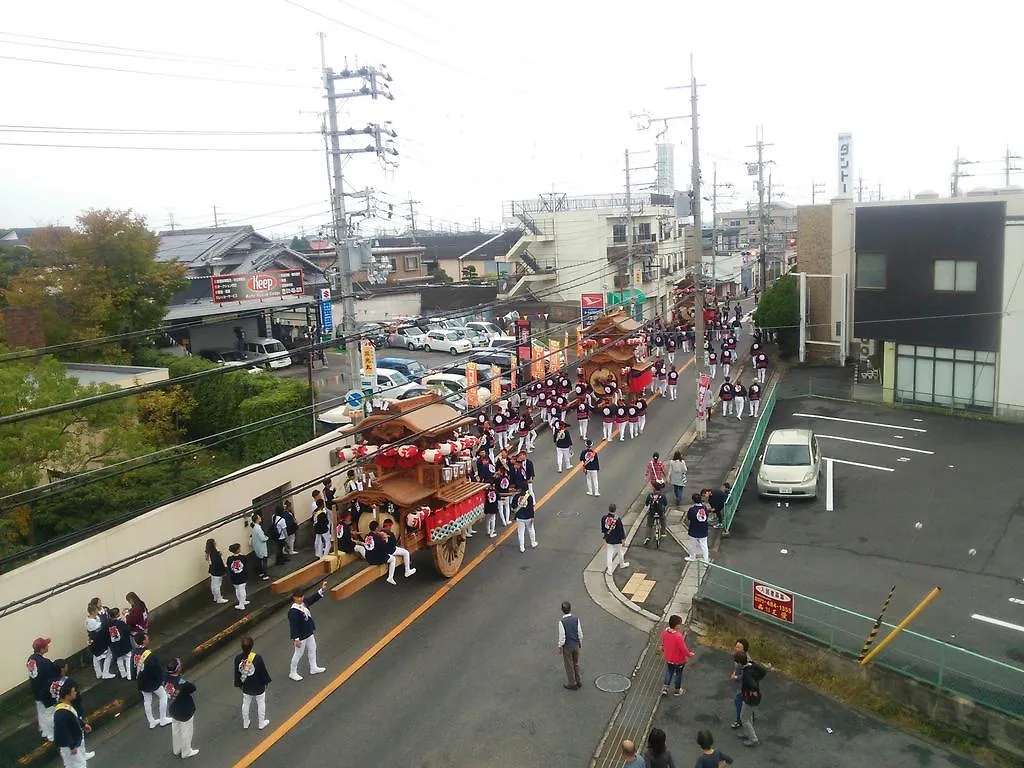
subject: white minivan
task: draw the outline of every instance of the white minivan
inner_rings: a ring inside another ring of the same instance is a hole
[[[370,377],[361,372],[361,386],[364,391],[375,389],[375,397],[389,399],[397,399],[401,395],[411,389],[420,387],[399,371],[386,368],[376,368],[376,388]]]
[[[289,367],[293,362],[284,344],[276,339],[270,338],[257,338],[245,342],[246,358],[264,358],[253,361],[257,364],[276,369]]]

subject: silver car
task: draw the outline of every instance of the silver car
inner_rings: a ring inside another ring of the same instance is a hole
[[[800,497],[814,499],[817,495],[817,487],[820,470],[821,458],[816,437],[810,429],[780,429],[772,432],[766,441],[757,478],[757,488],[759,496],[781,498]]]

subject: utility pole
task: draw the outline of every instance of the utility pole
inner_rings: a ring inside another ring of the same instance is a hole
[[[217,206],[213,205],[214,227],[215,230],[219,230],[219,220]]]
[[[381,96],[393,100],[387,85],[392,78],[379,68],[364,66],[351,71],[347,66],[337,74],[331,67],[323,66],[323,81],[326,92],[333,188],[332,193],[333,223],[342,302],[342,333],[347,340],[349,387],[361,389],[359,344],[355,340],[355,311],[352,257],[349,240],[350,235],[348,219],[346,214],[342,167],[342,156],[372,151],[382,158],[389,154],[397,154],[397,150],[383,137],[395,137],[389,124],[368,124],[363,130],[347,129],[343,134],[348,136],[367,135],[375,141],[372,145],[356,149],[342,149],[340,143],[341,132],[338,127],[338,100],[368,95],[375,100]],[[336,80],[362,80],[361,87],[339,94],[335,88]],[[326,65],[325,46],[325,35],[320,33],[322,63]]]
[[[173,211],[168,211],[169,225],[170,231],[174,232],[176,228],[175,216]]]
[[[864,182],[863,177],[858,177],[858,185],[857,189],[858,195],[858,202],[862,202],[863,198]]]
[[[718,184],[717,179],[717,163],[713,163],[712,205],[713,220],[712,233],[712,283],[715,287],[717,292],[717,267],[716,260],[718,245],[718,230],[717,207],[718,193],[719,189],[732,189],[733,185],[729,183]]]
[[[1014,165],[1013,161],[1016,160],[1023,159],[1019,156],[1012,154],[1009,146],[1007,146],[1004,158],[1005,162],[1004,170],[1005,176],[1005,186],[1010,187],[1010,173],[1022,170]]]
[[[816,201],[816,197],[817,193],[825,191],[825,183],[817,183],[812,177],[812,205],[814,205]]]
[[[416,235],[416,216],[415,205],[419,204],[421,201],[412,199],[412,193],[410,192],[408,200],[404,201],[408,207],[409,213],[407,217],[410,223],[411,232],[414,245],[417,244]]]
[[[624,153],[625,161],[625,176],[626,190],[625,194],[627,247],[626,254],[627,278],[628,283],[631,290],[630,294],[631,301],[635,299],[634,285],[632,264],[633,242],[634,244],[633,231],[632,204],[630,170],[630,154],[627,148]],[[634,316],[634,312],[631,311],[629,315]]]
[[[951,189],[951,196],[955,197],[959,196],[959,182],[961,178],[974,175],[962,171],[960,166],[974,164],[978,161],[971,161],[961,157],[959,145],[957,148],[957,156],[954,162],[954,168],[952,176]]]
[[[880,182],[877,187],[877,199],[878,201],[882,201],[883,197],[882,196],[882,185]]]
[[[763,292],[767,287],[767,258],[765,198],[764,167],[763,151],[765,146],[773,146],[769,144],[765,144],[763,140],[763,129],[758,127],[756,145],[748,145],[748,148],[756,148],[758,155],[757,165],[758,179],[757,183],[759,222],[759,287]]]
[[[699,146],[698,87],[694,73],[693,54],[690,53],[690,67],[691,73],[690,84],[692,151],[691,184],[693,189],[693,198],[692,209],[697,247],[699,255],[694,283],[695,291],[695,335],[694,339],[695,361],[698,383],[698,398],[700,377],[705,374],[704,349],[706,334],[704,315],[703,244],[701,209],[701,180]],[[707,412],[698,410],[698,423],[697,432],[699,436],[707,434]]]

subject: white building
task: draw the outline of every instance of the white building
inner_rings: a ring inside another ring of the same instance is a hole
[[[503,297],[512,297],[532,292],[546,302],[579,306],[581,294],[602,294],[606,305],[632,304],[634,316],[646,319],[667,314],[672,283],[681,276],[686,262],[683,219],[677,218],[673,195],[652,193],[632,195],[627,213],[625,193],[586,196],[543,195],[535,199],[510,201],[504,204],[503,220],[506,227],[519,229],[520,236],[504,256],[511,277]],[[633,231],[631,247],[628,229],[630,221]],[[698,256],[692,248],[691,260],[696,262]]]

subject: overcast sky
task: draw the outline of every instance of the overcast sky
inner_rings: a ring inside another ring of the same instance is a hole
[[[689,91],[667,89],[689,82],[689,54],[693,52],[700,89],[701,153],[706,194],[716,163],[719,183],[734,184],[734,204],[756,199],[744,163],[755,160],[756,127],[763,126],[774,189],[792,203],[810,202],[812,179],[824,184],[826,197],[835,194],[837,133],[853,132],[856,172],[870,192],[889,198],[930,189],[946,194],[958,145],[978,176],[962,181],[963,188],[1001,185],[1005,146],[1024,156],[1024,108],[1017,89],[1024,3],[983,1],[953,7],[895,1],[842,4],[814,2],[642,3],[520,0],[511,4],[461,0],[180,0],[174,4],[106,0],[99,4],[54,0],[6,4],[1,32],[0,227],[68,223],[89,207],[134,208],[156,229],[167,228],[172,213],[179,227],[210,226],[216,205],[221,223],[249,223],[273,233],[314,232],[329,221],[326,167],[317,113],[323,110],[318,32],[326,32],[328,66],[385,63],[393,78],[394,103],[347,100],[341,127],[390,120],[398,134],[399,168],[385,171],[372,155],[357,155],[346,164],[348,190],[372,187],[402,215],[409,193],[417,200],[418,227],[499,223],[502,201],[546,193],[591,194],[623,190],[623,150],[634,150],[636,166],[652,166],[655,129],[640,132],[631,113],[686,117]],[[284,135],[85,134],[12,132],[11,126],[160,131],[283,131]],[[676,144],[676,187],[688,187],[691,154],[688,120],[675,120],[666,136]],[[29,147],[11,143],[186,147],[188,151]],[[194,148],[283,149],[299,151],[200,151]],[[636,181],[653,180],[653,171],[640,169]]]

